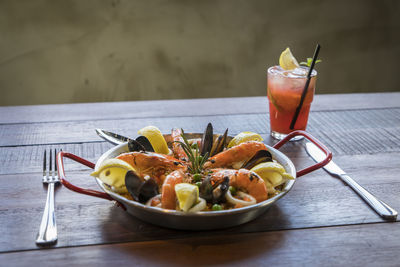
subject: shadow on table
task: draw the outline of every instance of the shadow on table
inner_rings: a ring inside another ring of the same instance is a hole
[[[265,232],[290,228],[290,224],[287,220],[287,215],[280,210],[278,205],[273,205],[267,212],[251,222],[238,226],[225,229],[206,231],[195,231],[177,230],[160,227],[142,221],[125,212],[118,208],[111,209],[108,220],[105,220],[103,225],[103,240],[108,243],[122,243],[117,245],[113,245],[113,250],[118,249],[118,253],[130,257],[146,259],[153,263],[162,263],[193,264],[192,259],[196,259],[196,264],[207,264],[226,263],[230,261],[240,261],[250,257],[254,258],[257,254],[265,254],[284,244],[285,240],[284,232],[275,232],[272,239],[266,238]],[[219,260],[216,262],[209,262],[210,258]],[[202,255],[205,257],[198,257]]]

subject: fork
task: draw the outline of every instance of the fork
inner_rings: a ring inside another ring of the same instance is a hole
[[[50,148],[49,165],[49,172],[47,172],[47,163],[46,150],[44,151],[43,170],[43,177],[42,181],[44,184],[48,184],[48,187],[46,203],[39,230],[36,240],[36,245],[46,245],[53,244],[57,242],[57,229],[54,204],[54,192],[55,184],[59,183],[59,179],[57,171],[56,159],[57,151],[55,148],[54,153],[54,171],[53,168],[52,150]]]

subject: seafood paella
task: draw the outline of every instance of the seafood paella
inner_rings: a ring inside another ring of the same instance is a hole
[[[153,126],[144,127],[138,131],[140,136],[134,140],[128,142],[129,152],[120,154],[114,158],[105,160],[91,175],[98,178],[112,191],[130,200],[136,201],[148,206],[191,213],[196,212],[212,212],[239,208],[252,205],[266,200],[278,194],[287,180],[294,179],[279,162],[274,159],[259,134],[251,132],[243,132],[230,139],[228,135],[228,129],[222,134],[214,134],[212,125],[210,122],[201,138],[188,138],[182,129],[176,128],[172,129],[169,142],[167,142],[157,127]]]

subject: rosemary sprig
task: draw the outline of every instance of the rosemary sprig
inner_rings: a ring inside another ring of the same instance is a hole
[[[181,136],[184,142],[180,141],[173,141],[179,143],[188,157],[190,161],[192,166],[187,167],[192,174],[201,173],[203,169],[203,167],[209,156],[209,152],[206,152],[204,156],[201,156],[199,150],[198,146],[195,147],[194,152],[194,154],[192,148],[187,139],[184,135],[184,133],[183,129],[181,129],[182,133]]]

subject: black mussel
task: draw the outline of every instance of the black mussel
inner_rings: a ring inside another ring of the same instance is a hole
[[[219,135],[218,137],[213,144],[211,151],[210,156],[213,156],[223,151],[227,144],[226,145],[227,139],[228,129],[226,129],[223,135]]]
[[[208,154],[209,156],[213,145],[213,127],[211,123],[208,123],[207,127],[202,137],[201,144],[200,152],[201,156],[204,156],[208,151]]]
[[[249,160],[245,163],[243,164],[242,168],[248,169],[249,170],[260,163],[265,162],[271,162],[272,160],[272,155],[269,151],[265,150],[260,150]]]
[[[212,201],[214,204],[222,202],[225,200],[225,195],[229,188],[229,177],[224,177],[224,178],[220,184],[213,190],[213,197]]]
[[[129,193],[130,193],[134,200],[139,201],[139,190],[143,183],[142,179],[133,171],[128,171],[125,176],[125,185]]]
[[[154,149],[151,144],[147,137],[144,136],[140,136],[136,138],[136,141],[144,147],[145,151],[150,152],[154,152]]]
[[[210,176],[206,176],[204,180],[202,182],[199,188],[199,193],[200,197],[204,199],[208,202],[210,202],[214,204],[222,202],[225,198],[226,193],[229,188],[229,179],[228,177],[224,177],[224,179],[219,182],[218,182],[213,185],[211,183],[211,178]]]
[[[158,193],[158,186],[156,182],[153,178],[150,178],[145,181],[144,181],[139,189],[139,193],[138,198],[139,198],[139,202],[144,203],[148,201],[151,198],[157,195]]]
[[[128,171],[125,176],[125,185],[129,193],[130,193],[134,200],[139,202],[144,203],[151,198],[158,194],[158,186],[156,182],[153,178],[150,178],[144,181],[133,171]]]
[[[146,151],[145,147],[142,144],[135,140],[131,139],[128,142],[128,148],[130,152],[139,151]]]
[[[204,199],[208,202],[211,202],[213,198],[213,187],[211,183],[211,178],[210,176],[206,176],[202,182],[199,188],[199,193],[200,197]]]

